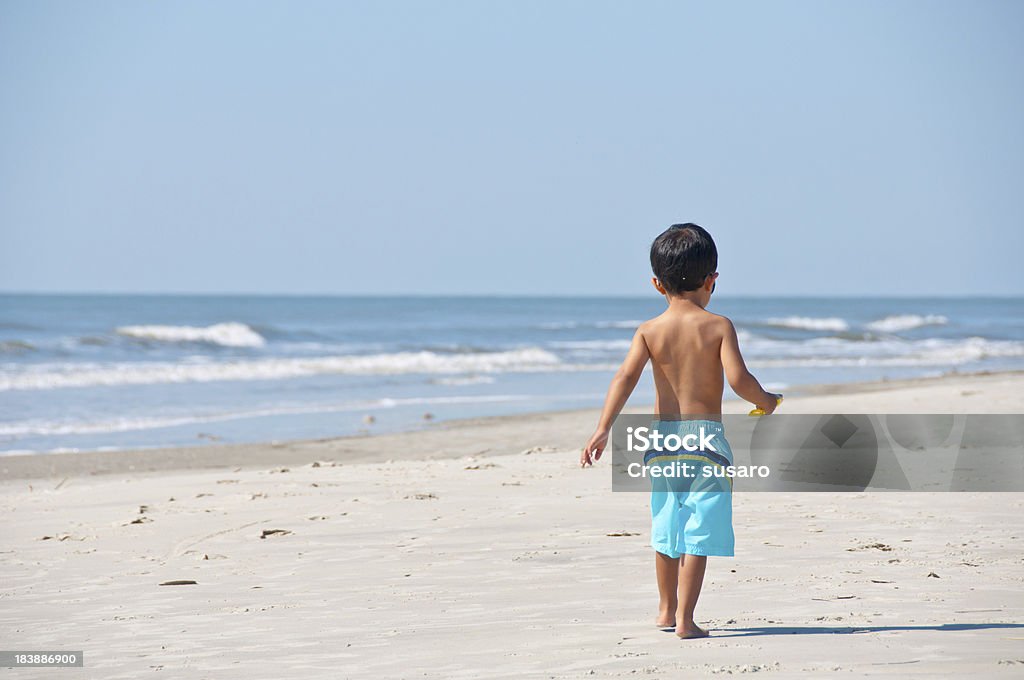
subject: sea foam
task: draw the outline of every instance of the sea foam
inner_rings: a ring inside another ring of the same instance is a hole
[[[158,417],[124,417],[91,421],[79,419],[36,419],[0,424],[0,437],[11,437],[113,433],[157,429],[279,416],[325,413],[359,412],[378,409],[391,409],[404,406],[428,405],[478,404],[484,402],[509,402],[535,400],[543,397],[535,395],[494,394],[486,395],[431,397],[388,398],[333,404],[313,404],[298,406],[283,406],[228,412]],[[8,455],[14,453],[34,453],[34,451],[3,450],[0,455]]]
[[[866,324],[865,327],[873,331],[889,333],[908,330],[931,325],[944,325],[948,323],[948,318],[941,315],[924,315],[906,314],[904,315],[891,315]]]
[[[810,317],[791,316],[780,318],[769,318],[764,321],[765,325],[804,330],[841,332],[849,329],[849,325],[844,319],[835,317]]]
[[[795,347],[790,349],[787,356],[772,355],[766,344],[758,347],[760,356],[753,356],[748,361],[749,366],[761,368],[810,367],[924,367],[928,366],[945,367],[954,367],[990,359],[999,359],[1024,357],[1024,342],[971,337],[963,340],[929,339],[917,341],[897,340],[877,342],[869,344],[830,338],[819,338],[805,343],[801,351]]]
[[[151,341],[179,343],[186,342],[200,342],[229,347],[261,347],[267,342],[261,335],[245,324],[236,322],[224,322],[205,327],[160,325],[141,325],[123,326],[116,329],[117,334],[129,337]]]
[[[444,354],[426,351],[363,355],[216,361],[47,364],[26,366],[17,371],[0,373],[0,391],[76,387],[224,381],[269,380],[328,374],[369,375],[426,374],[465,374],[573,370],[573,366],[564,364],[553,354],[536,346],[508,351]]]

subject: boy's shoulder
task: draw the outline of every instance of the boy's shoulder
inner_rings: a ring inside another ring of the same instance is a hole
[[[669,310],[657,316],[642,322],[638,327],[637,332],[642,335],[657,333],[676,328],[683,324],[696,326],[705,329],[728,333],[733,327],[732,321],[726,316],[710,312],[705,309],[682,318]]]

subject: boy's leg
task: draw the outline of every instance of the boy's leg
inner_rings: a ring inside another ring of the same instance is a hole
[[[659,608],[656,624],[660,627],[675,627],[678,604],[677,594],[678,590],[678,580],[680,572],[680,559],[671,557],[655,550],[656,558],[656,570],[659,593]]]
[[[707,557],[702,555],[684,554],[679,561],[678,594],[678,605],[676,627],[676,634],[684,639],[708,636],[708,632],[697,626],[693,619],[695,607],[701,590],[707,563]]]

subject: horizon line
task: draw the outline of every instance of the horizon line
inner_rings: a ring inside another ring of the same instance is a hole
[[[114,297],[246,297],[283,298],[449,298],[498,299],[521,298],[544,299],[607,299],[611,298],[628,299],[661,298],[658,294],[640,293],[613,294],[591,293],[558,294],[501,292],[497,293],[430,293],[408,292],[381,293],[325,292],[245,292],[203,291],[199,292],[165,291],[50,291],[0,290],[0,296],[22,296],[43,297],[47,296]],[[783,293],[776,294],[756,293],[718,293],[718,299],[750,298],[755,299],[974,299],[985,298],[1010,299],[1024,298],[1024,292],[1018,293],[908,294],[870,294],[842,293],[819,294]]]

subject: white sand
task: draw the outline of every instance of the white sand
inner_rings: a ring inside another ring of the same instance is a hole
[[[761,671],[773,676],[1022,677],[1024,665],[1024,493],[736,494],[737,557],[712,559],[696,618],[714,630],[710,639],[684,642],[653,627],[656,602],[646,494],[611,492],[608,466],[580,471],[575,450],[591,432],[593,412],[490,419],[438,426],[429,432],[287,444],[204,449],[201,463],[221,468],[191,469],[201,457],[187,450],[51,457],[49,461],[4,459],[0,498],[6,520],[0,548],[0,625],[4,648],[84,650],[84,670],[8,670],[4,677],[384,678],[577,677],[661,677]],[[788,412],[1024,412],[1024,377],[998,374],[884,385],[786,400]],[[171,579],[194,579],[198,585],[159,586]],[[91,476],[81,460],[111,473]],[[248,451],[259,465],[237,467]],[[267,528],[292,532],[260,539]],[[537,445],[557,449],[523,454]]]

